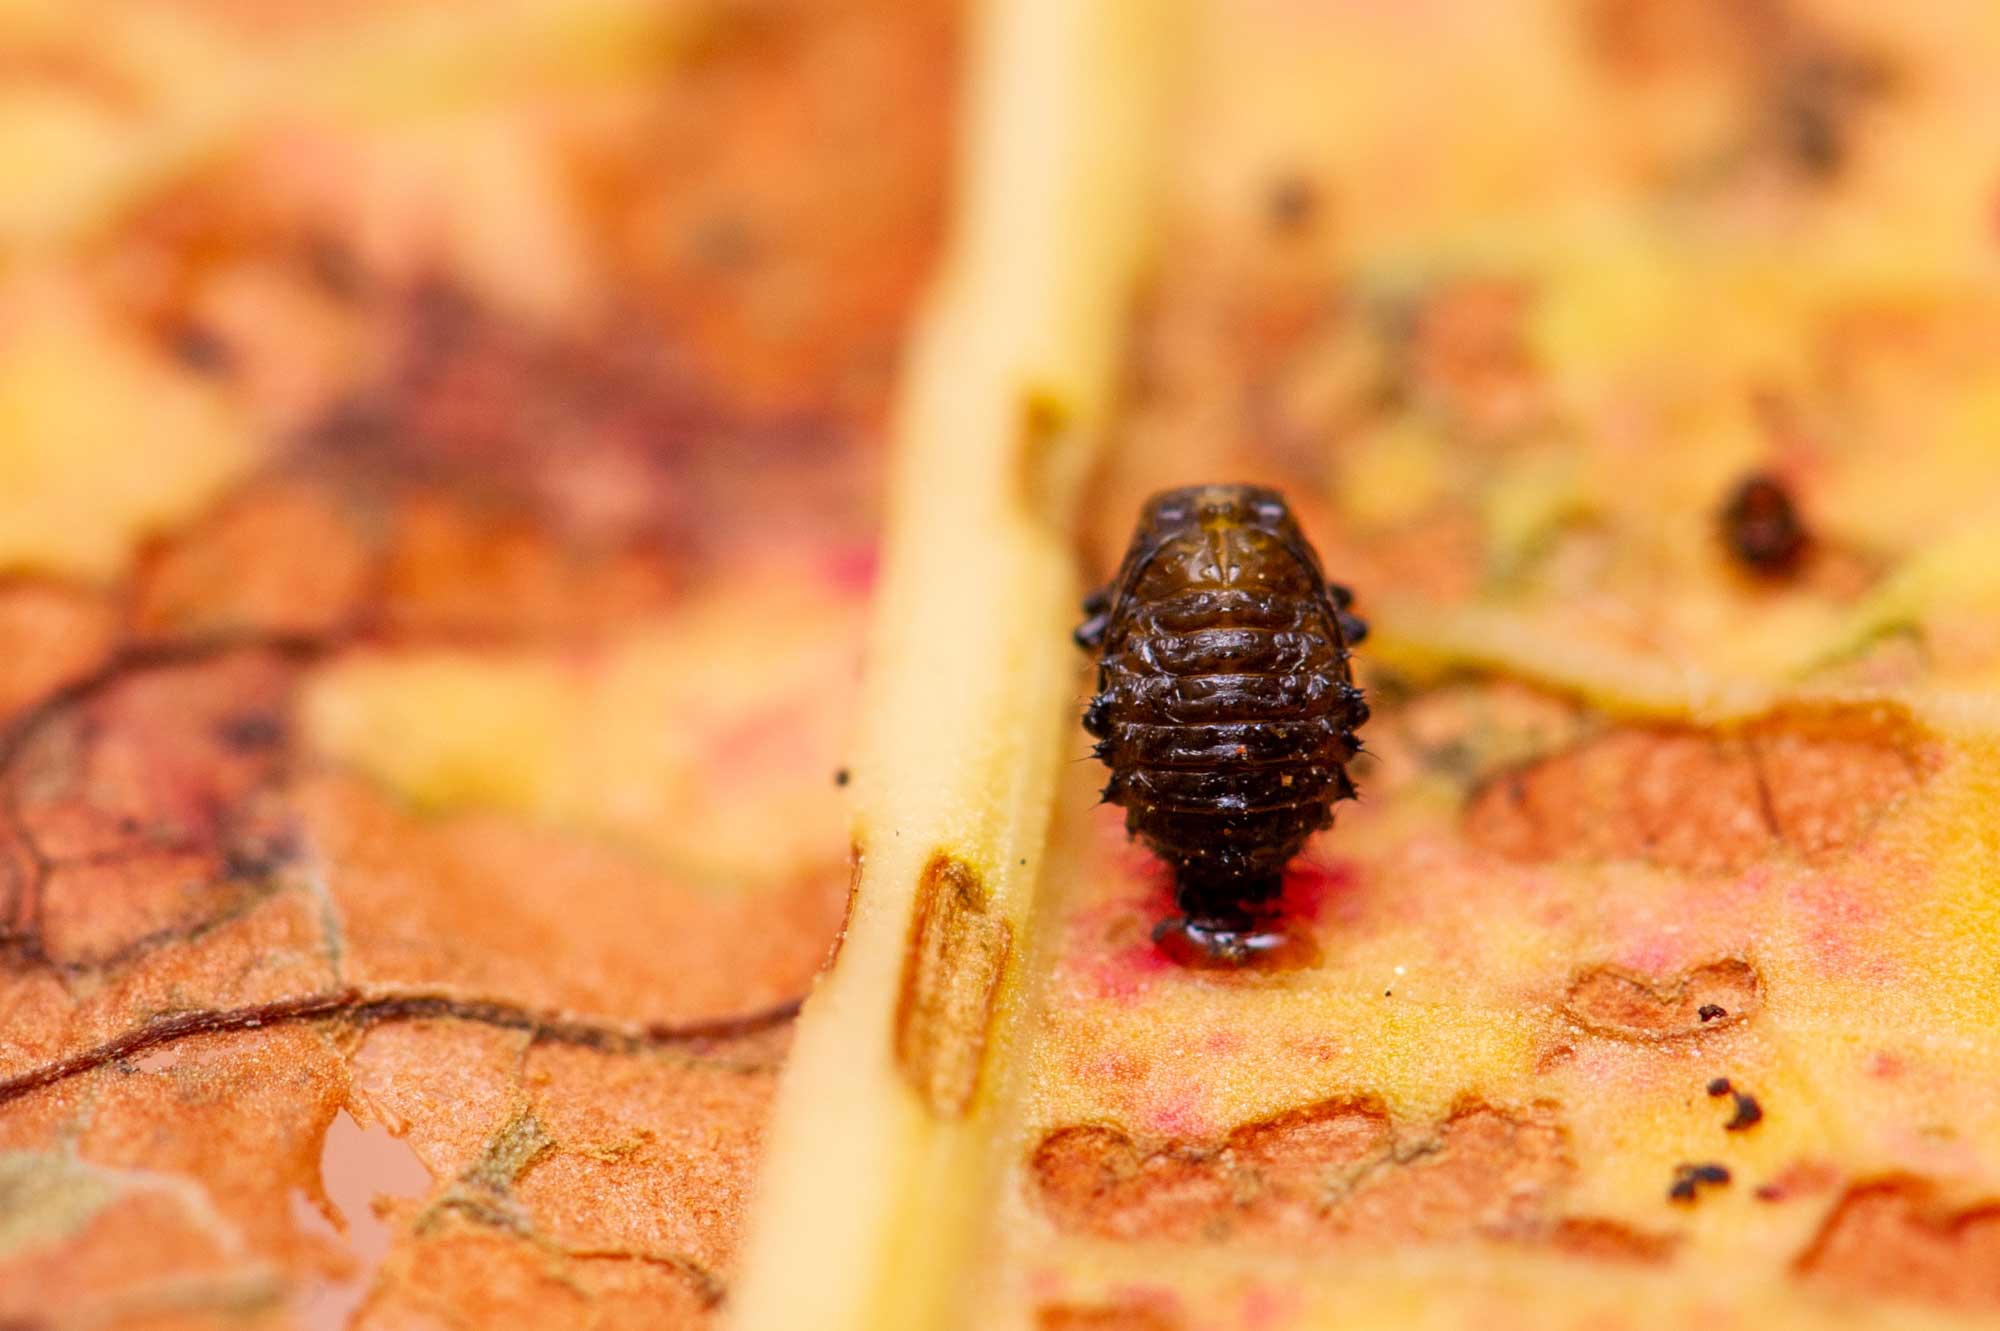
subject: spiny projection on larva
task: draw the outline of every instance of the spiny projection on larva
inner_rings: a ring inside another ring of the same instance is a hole
[[[1079,646],[1099,652],[1097,690],[1082,719],[1111,775],[1102,798],[1126,810],[1127,831],[1141,838],[1172,868],[1181,916],[1162,922],[1154,936],[1165,951],[1187,964],[1231,966],[1293,953],[1297,944],[1274,919],[1284,869],[1313,833],[1332,825],[1332,805],[1356,794],[1346,766],[1360,748],[1354,732],[1368,717],[1368,706],[1352,679],[1348,650],[1368,632],[1346,587],[1327,582],[1318,557],[1278,492],[1248,485],[1202,485],[1159,492],[1147,502],[1115,579],[1084,601],[1087,618],[1075,633]]]

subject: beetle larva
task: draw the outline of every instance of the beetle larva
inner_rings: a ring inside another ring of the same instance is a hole
[[[1326,580],[1317,557],[1279,493],[1247,485],[1208,485],[1164,491],[1149,500],[1114,581],[1086,600],[1077,643],[1100,653],[1096,691],[1082,719],[1111,775],[1103,799],[1126,810],[1127,831],[1140,837],[1172,868],[1181,918],[1162,922],[1154,937],[1189,960],[1240,965],[1283,937],[1267,931],[1286,866],[1313,833],[1331,825],[1333,804],[1356,794],[1346,766],[1359,749],[1354,732],[1369,712],[1352,679],[1347,650],[1367,633],[1365,623],[1349,612],[1351,592]]]

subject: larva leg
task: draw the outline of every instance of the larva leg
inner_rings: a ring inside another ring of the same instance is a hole
[[[1102,646],[1109,622],[1110,590],[1109,586],[1096,589],[1083,600],[1082,607],[1087,619],[1074,630],[1073,639],[1079,647],[1088,650],[1094,650]]]

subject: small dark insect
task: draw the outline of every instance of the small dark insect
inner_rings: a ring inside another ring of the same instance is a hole
[[[1727,1015],[1727,1010],[1719,1004],[1709,1003],[1700,1006],[1697,1014],[1700,1021],[1704,1023],[1719,1019]]]
[[[1172,867],[1181,917],[1163,922],[1154,933],[1163,948],[1190,964],[1236,965],[1283,950],[1289,937],[1269,928],[1285,867],[1313,833],[1332,825],[1332,804],[1356,795],[1346,765],[1360,749],[1354,733],[1369,713],[1350,673],[1348,648],[1364,639],[1367,626],[1349,611],[1351,592],[1326,580],[1317,556],[1276,491],[1244,485],[1210,485],[1165,491],[1148,500],[1115,580],[1085,601],[1086,620],[1075,632],[1079,646],[1100,652],[1096,693],[1082,718],[1112,776],[1102,798],[1127,810],[1126,825]]]
[[[1668,1192],[1669,1199],[1681,1203],[1693,1203],[1701,1186],[1726,1186],[1731,1180],[1730,1171],[1722,1165],[1713,1163],[1693,1164],[1683,1163],[1676,1167],[1673,1181]]]
[[[1729,1079],[1725,1077],[1717,1077],[1708,1082],[1705,1089],[1708,1096],[1713,1097],[1719,1097],[1730,1093],[1732,1085]]]
[[[1732,492],[1721,513],[1723,540],[1734,557],[1747,569],[1759,575],[1778,579],[1796,571],[1806,551],[1809,537],[1789,489],[1775,476],[1758,472],[1743,479]]]

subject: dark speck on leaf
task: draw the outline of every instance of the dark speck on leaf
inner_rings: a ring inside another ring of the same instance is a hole
[[[1711,1097],[1718,1097],[1728,1094],[1732,1088],[1730,1080],[1725,1077],[1718,1077],[1709,1081],[1706,1086],[1706,1093]]]
[[[1698,1010],[1698,1019],[1704,1023],[1719,1019],[1727,1015],[1727,1010],[1719,1004],[1709,1003],[1702,1005]]]
[[[306,246],[303,257],[308,271],[316,282],[330,295],[343,300],[352,300],[362,294],[365,280],[359,261],[350,249],[329,237],[317,237]]]
[[[232,367],[233,359],[228,344],[216,333],[198,324],[185,323],[170,334],[169,345],[173,355],[184,366],[202,375],[219,376],[228,373]]]
[[[250,837],[225,849],[223,860],[224,874],[230,881],[252,883],[268,881],[282,868],[299,857],[299,846],[288,833],[268,836]]]
[[[268,750],[279,745],[284,740],[284,727],[278,718],[267,713],[255,712],[227,718],[219,724],[217,732],[219,740],[230,748],[243,753]]]
[[[1309,224],[1317,214],[1319,200],[1316,192],[1310,182],[1297,175],[1285,175],[1272,186],[1268,201],[1268,215],[1274,227],[1282,232],[1294,232]]]
[[[1668,1193],[1670,1200],[1680,1203],[1693,1203],[1701,1187],[1727,1185],[1732,1177],[1726,1167],[1716,1163],[1683,1164],[1676,1166],[1674,1178]]]
[[[834,775],[834,784],[839,787],[845,787],[851,782],[851,774],[848,768],[839,768]]]
[[[1810,538],[1790,490],[1775,476],[1759,473],[1743,478],[1729,496],[1720,515],[1724,542],[1740,565],[1755,575],[1781,579],[1795,572],[1804,558]]]
[[[1733,1132],[1748,1130],[1763,1119],[1763,1112],[1758,1101],[1749,1094],[1738,1092],[1735,1096],[1735,1113],[1725,1125],[1725,1130]]]

